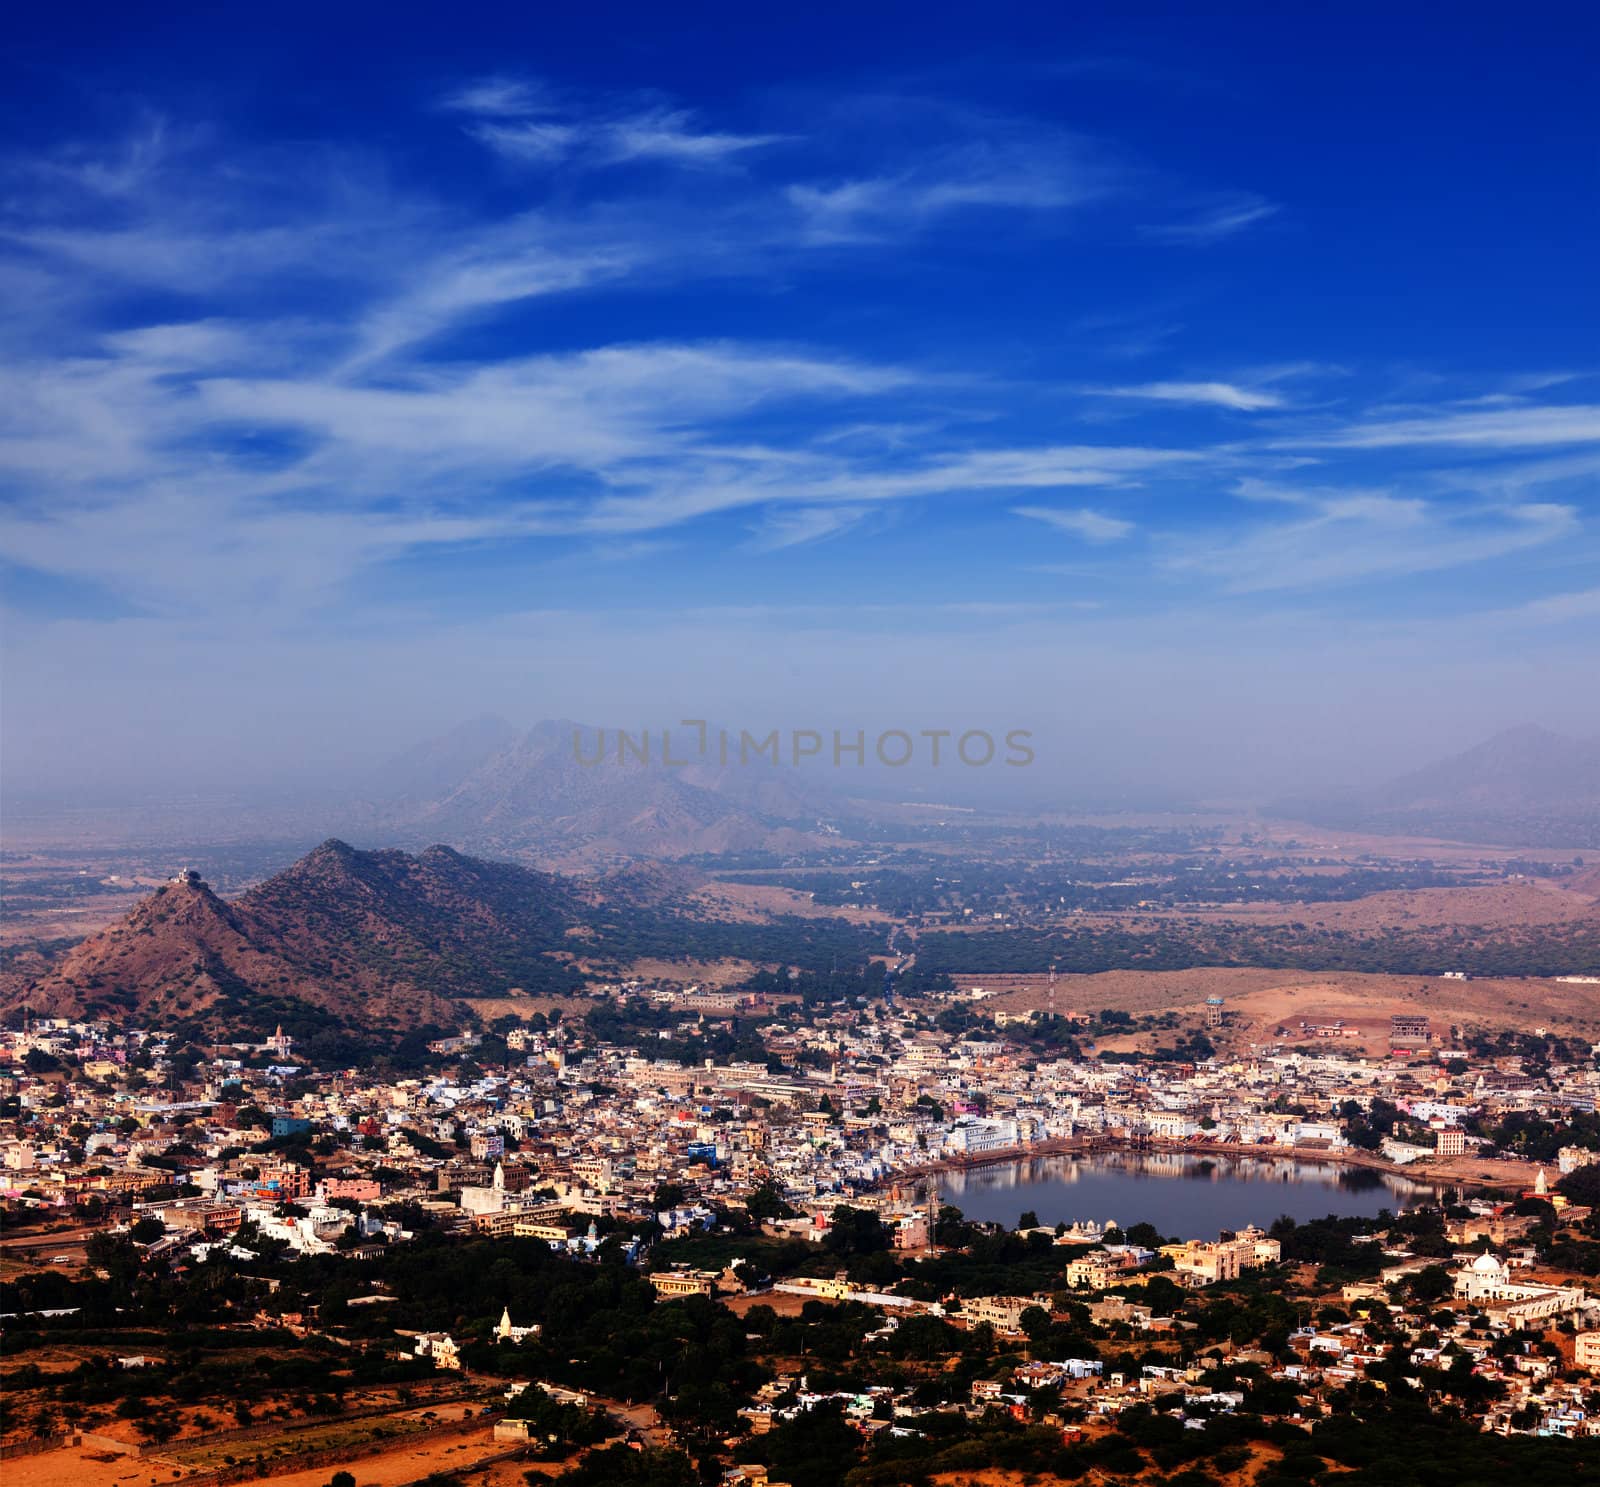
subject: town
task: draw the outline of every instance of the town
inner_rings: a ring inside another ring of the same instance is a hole
[[[1600,1487],[1600,372],[1595,363],[1595,6],[736,5],[88,4],[8,11],[0,233],[0,533],[0,1474],[19,1487]]]
[[[1034,1453],[1137,1452],[1165,1434],[1116,1433],[1129,1421],[1176,1421],[1179,1444],[1224,1439],[1218,1450],[1315,1451],[1361,1402],[1404,1395],[1493,1438],[1574,1439],[1600,1434],[1600,1128],[1596,1050],[1569,1039],[1431,1027],[1425,1015],[1394,1016],[1384,1057],[1342,1049],[1336,1028],[1284,1027],[1282,1040],[1219,1052],[1230,1012],[1216,997],[1162,1056],[1088,1054],[1096,1029],[1131,1024],[1110,1012],[990,1014],[974,990],[880,999],[786,1001],[781,993],[640,982],[602,986],[586,1001],[434,1040],[414,1068],[321,1069],[299,1059],[291,1035],[205,1046],[109,1023],[26,1017],[1,1039],[9,1451],[71,1451],[105,1436],[194,1476],[215,1459],[217,1428],[172,1399],[123,1413],[80,1390],[57,1398],[29,1357],[74,1342],[111,1287],[210,1288],[205,1325],[290,1340],[325,1360],[386,1359],[411,1390],[475,1380],[482,1454],[589,1459],[612,1437],[636,1454],[683,1451],[725,1481],[818,1481],[804,1459],[825,1417],[849,1435],[829,1448],[865,1462],[933,1457],[954,1432],[1004,1417]],[[1053,1162],[1126,1163],[1151,1176],[1243,1163],[1317,1167],[1399,1185],[1398,1211],[1296,1223],[1267,1209],[1222,1230],[1163,1233],[1137,1212],[969,1219],[950,1195],[975,1173]],[[715,1365],[715,1395],[559,1354],[548,1288],[568,1275],[630,1277],[652,1312],[741,1317],[735,1355]],[[403,1258],[442,1250],[481,1265],[445,1305]],[[176,1339],[134,1362],[145,1390],[178,1365]],[[278,1406],[283,1429],[342,1407],[304,1394]],[[1253,1419],[1257,1436],[1218,1423]]]

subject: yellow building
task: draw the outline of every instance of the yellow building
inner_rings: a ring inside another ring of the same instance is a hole
[[[1067,1285],[1074,1288],[1102,1289],[1112,1284],[1116,1269],[1110,1256],[1101,1252],[1081,1256],[1069,1262],[1066,1272]]]
[[[668,1271],[652,1273],[649,1277],[658,1294],[664,1297],[675,1297],[693,1295],[714,1295],[716,1277],[714,1273],[705,1271]]]

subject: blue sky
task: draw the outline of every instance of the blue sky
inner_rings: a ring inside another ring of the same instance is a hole
[[[1508,24],[1500,7],[1345,7],[1323,16],[1271,7],[821,6],[776,19],[738,8],[281,7],[251,15],[173,4],[156,16],[107,7],[21,21],[1,89],[0,287],[6,298],[0,461],[10,696],[4,719],[12,787],[172,782],[162,739],[189,733],[217,778],[308,774],[482,710],[648,722],[709,713],[742,721],[963,718],[1054,726],[1067,776],[1237,792],[1406,764],[1522,720],[1599,730],[1600,548],[1595,536],[1600,432],[1593,11],[1558,4]]]

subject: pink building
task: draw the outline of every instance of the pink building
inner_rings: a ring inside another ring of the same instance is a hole
[[[323,1184],[323,1195],[325,1200],[340,1198],[358,1201],[363,1203],[375,1201],[382,1195],[381,1183],[371,1178],[329,1178]]]

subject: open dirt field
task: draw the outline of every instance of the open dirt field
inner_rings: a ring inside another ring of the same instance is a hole
[[[715,918],[745,922],[762,922],[774,916],[789,915],[812,918],[836,918],[863,924],[892,922],[891,917],[875,909],[817,904],[808,893],[782,887],[722,880],[699,889],[694,896]]]
[[[627,979],[693,984],[710,987],[729,986],[746,980],[757,968],[754,963],[741,960],[726,960],[711,962],[693,960],[673,961],[644,958],[631,963],[627,968]]]
[[[1594,861],[1594,849],[1580,847],[1517,847],[1455,841],[1421,836],[1390,835],[1344,830],[1248,815],[1236,815],[1213,818],[1170,818],[1175,823],[1187,819],[1191,825],[1222,825],[1227,840],[1237,841],[1245,833],[1265,855],[1276,855],[1285,850],[1330,856],[1428,859],[1437,863],[1466,866],[1481,863],[1507,863],[1529,858],[1544,861],[1565,861],[1576,855]]]
[[[15,945],[83,937],[95,933],[125,916],[143,897],[142,893],[128,894],[109,894],[78,902],[72,906],[56,906],[38,909],[8,909],[0,923],[0,945]]]
[[[1215,908],[1185,910],[1171,918],[1228,919],[1263,925],[1302,923],[1324,928],[1357,932],[1445,927],[1520,928],[1600,920],[1600,904],[1586,894],[1570,892],[1555,883],[1531,880],[1523,882],[1383,892],[1347,902],[1229,905]]]
[[[261,1479],[286,1487],[324,1487],[334,1470],[349,1470],[357,1479],[358,1487],[394,1487],[434,1473],[457,1469],[506,1448],[492,1439],[492,1426],[486,1424],[481,1431],[420,1443],[397,1442],[382,1451],[341,1466],[322,1466],[298,1471],[287,1461],[285,1470]],[[190,1473],[161,1458],[129,1459],[88,1447],[64,1449],[6,1462],[4,1472],[7,1487],[164,1487]]]
[[[1512,1188],[1533,1185],[1537,1178],[1538,1164],[1510,1159],[1490,1159],[1469,1155],[1459,1157],[1435,1160],[1404,1169],[1435,1182],[1490,1183]],[[1554,1176],[1554,1169],[1547,1175]]]
[[[1039,1474],[985,1468],[937,1474],[929,1479],[937,1487],[1032,1487],[1042,1480]],[[1246,1487],[1283,1457],[1280,1450],[1264,1443],[1254,1442],[1247,1446],[1249,1459],[1237,1471],[1218,1471],[1213,1462],[1204,1463],[1219,1487]],[[1080,1480],[1091,1485],[1116,1481],[1097,1469],[1092,1469]],[[1103,1427],[1090,1430],[1091,1437],[1105,1434]],[[1150,1481],[1159,1481],[1160,1477],[1150,1477]]]
[[[558,1010],[565,1017],[580,1018],[591,1002],[583,997],[537,996],[462,998],[463,1002],[487,1023],[509,1014],[526,1020],[539,1011],[547,1015]]]
[[[394,1487],[435,1473],[459,1469],[479,1459],[506,1449],[505,1444],[493,1441],[492,1426],[485,1426],[482,1431],[416,1445],[398,1444],[381,1453],[339,1466],[325,1466],[306,1471],[288,1471],[266,1479],[281,1487],[324,1487],[333,1470],[349,1470],[356,1478],[358,1487]]]
[[[0,1239],[0,1274],[6,1277],[43,1269],[60,1271],[75,1279],[86,1263],[86,1246],[92,1231],[83,1228],[44,1234],[26,1231]]]
[[[802,1296],[794,1293],[773,1291],[762,1293],[740,1295],[723,1298],[721,1304],[736,1315],[742,1317],[757,1305],[769,1306],[778,1316],[799,1316],[806,1304],[812,1300],[817,1300],[826,1305],[832,1304],[827,1298]]]
[[[1209,968],[1165,972],[1113,971],[1094,975],[1058,976],[1055,1003],[1061,1013],[1114,1009],[1136,1014],[1201,1012],[1208,996],[1225,997],[1231,1030],[1254,1041],[1265,1040],[1278,1025],[1341,1019],[1370,1024],[1386,1046],[1388,1018],[1395,1013],[1425,1011],[1438,1034],[1447,1035],[1450,1024],[1531,1030],[1537,1026],[1568,1035],[1600,1036],[1600,986],[1529,979],[1450,981],[1357,973]],[[1012,1011],[1042,1008],[1048,1003],[1048,975],[962,977],[962,986],[977,985],[999,993],[986,1007]]]

